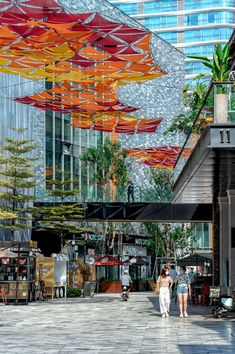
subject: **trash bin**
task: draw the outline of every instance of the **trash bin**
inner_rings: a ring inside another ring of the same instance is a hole
[[[85,281],[84,284],[84,288],[83,297],[93,297],[96,289],[96,286],[97,282],[93,281]]]
[[[89,297],[91,292],[91,283],[90,281],[86,281],[85,280],[84,285],[83,297]]]

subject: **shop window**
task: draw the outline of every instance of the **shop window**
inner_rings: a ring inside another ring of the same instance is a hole
[[[196,247],[200,249],[200,247],[201,249],[203,244],[202,241],[203,243],[202,230],[202,223],[201,225],[200,223],[196,225]]]

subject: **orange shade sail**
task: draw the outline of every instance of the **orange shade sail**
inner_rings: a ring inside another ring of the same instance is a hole
[[[146,119],[142,118],[140,119],[126,115],[122,113],[116,113],[105,112],[101,113],[94,113],[96,114],[82,113],[84,114],[74,113],[72,116],[72,126],[83,129],[88,129],[108,132],[123,133],[127,134],[142,133],[155,133],[158,127],[161,122],[161,119]]]
[[[157,147],[147,148],[125,149],[125,150],[130,157],[137,159],[137,163],[147,165],[152,167],[161,168],[168,168],[173,169],[178,157],[180,152],[182,148],[181,146],[161,146]],[[190,149],[184,149],[182,156],[187,157],[190,155],[191,151]]]
[[[73,75],[76,82],[85,81],[97,81],[97,77],[102,76],[102,80],[106,79],[111,80],[118,78],[120,74],[125,74],[118,84],[127,83],[129,78],[133,81],[155,78],[156,74],[160,76],[165,73],[155,64],[152,56],[150,43],[151,35],[147,30],[138,28],[109,20],[97,13],[75,14],[67,14],[54,0],[46,0],[42,2],[38,0],[22,0],[18,2],[6,0],[0,3],[0,71],[21,75],[26,78],[36,80],[41,79],[56,82],[61,82],[67,78],[68,82]],[[73,65],[64,65],[66,77],[60,77],[62,64],[66,60]],[[32,69],[27,72],[23,71],[21,65],[25,68]],[[10,61],[3,62],[7,55]],[[34,70],[35,66],[40,68],[39,72]],[[53,69],[46,67],[53,63]]]

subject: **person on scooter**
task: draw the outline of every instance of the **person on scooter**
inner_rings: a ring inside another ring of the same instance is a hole
[[[130,285],[132,282],[132,280],[129,274],[128,275],[128,270],[124,270],[124,274],[122,275],[121,280],[122,288],[126,287],[127,289],[128,295],[130,291]]]

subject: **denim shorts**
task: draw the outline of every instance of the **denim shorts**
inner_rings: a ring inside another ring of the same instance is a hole
[[[188,294],[188,286],[182,285],[184,286],[178,286],[177,290],[177,294]]]

